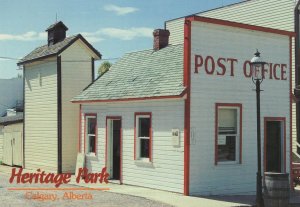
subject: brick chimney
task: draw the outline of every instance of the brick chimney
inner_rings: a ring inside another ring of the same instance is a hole
[[[168,46],[169,38],[170,33],[169,30],[160,29],[156,29],[155,31],[154,29],[153,36],[154,36],[153,49],[156,50],[156,51],[161,49],[167,46]]]
[[[48,46],[56,44],[58,42],[63,41],[66,37],[66,32],[68,29],[64,24],[63,22],[59,21],[54,24],[50,25],[46,30],[47,33],[48,31]]]

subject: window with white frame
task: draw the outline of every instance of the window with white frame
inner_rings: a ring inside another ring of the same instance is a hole
[[[217,149],[216,156],[216,162],[239,162],[240,156],[240,120],[240,113],[241,107],[217,106],[218,113],[217,120],[218,125],[217,132],[216,151]]]
[[[96,129],[97,121],[96,116],[86,116],[86,153],[96,153]]]
[[[151,154],[151,150],[150,152],[151,146],[151,118],[150,114],[148,115],[136,115],[136,157],[137,159],[141,159],[150,160]]]

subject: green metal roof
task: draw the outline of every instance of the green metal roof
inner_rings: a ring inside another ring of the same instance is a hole
[[[126,54],[110,68],[110,70],[100,77],[94,83],[89,86],[80,94],[74,97],[72,101],[76,101],[109,100],[123,99],[140,98],[148,98],[166,96],[177,96],[182,94],[185,88],[183,85],[183,45],[171,45],[157,51],[152,49],[130,53]]]

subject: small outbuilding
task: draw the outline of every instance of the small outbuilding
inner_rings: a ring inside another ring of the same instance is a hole
[[[23,67],[24,87],[24,167],[35,170],[39,168],[60,173],[65,172],[74,173],[76,164],[78,131],[78,118],[79,107],[69,102],[71,99],[88,85],[94,81],[94,61],[101,58],[101,54],[80,34],[69,36],[65,35],[68,28],[60,21],[48,27],[46,31],[48,34],[48,40],[46,44],[36,48],[19,61],[18,65]]]
[[[19,166],[23,167],[23,112],[16,112],[16,114],[3,117],[0,117],[0,159],[2,162],[4,164],[12,166]]]

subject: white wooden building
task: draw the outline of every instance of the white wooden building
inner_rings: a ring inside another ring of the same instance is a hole
[[[101,59],[101,54],[88,43],[80,34],[66,37],[66,32],[68,28],[61,22],[57,22],[46,29],[48,36],[48,42],[47,44],[37,48],[24,57],[18,64],[23,66],[24,86],[24,167],[30,169],[37,169],[39,168],[50,171],[63,172],[75,172],[76,157],[78,149],[77,143],[78,131],[77,126],[79,117],[78,116],[79,107],[70,103],[71,98],[94,80],[94,60]]]
[[[119,180],[120,183],[136,185],[183,193],[187,195],[254,194],[257,164],[256,156],[256,102],[254,88],[251,78],[249,61],[258,47],[268,64],[265,69],[265,79],[262,86],[264,91],[261,99],[262,135],[263,169],[267,171],[290,172],[290,166],[292,111],[292,44],[294,32],[196,16],[184,17],[182,41],[172,45],[168,45],[169,30],[154,30],[154,49],[129,53],[122,58],[106,73],[72,100],[73,103],[80,103],[79,126],[81,132],[78,143],[86,158],[86,166],[93,171],[99,171],[103,166],[107,167],[112,179]],[[276,139],[270,139],[274,130],[278,131]],[[276,145],[276,154],[271,148]]]
[[[299,37],[299,7],[300,1],[296,0],[251,0],[247,1],[242,1],[238,3],[228,5],[210,10],[197,13],[194,15],[205,17],[220,19],[234,22],[238,22],[246,24],[266,27],[293,32],[297,33],[296,37]],[[299,50],[299,41],[293,37],[292,40],[292,87],[295,97],[295,98],[292,104],[292,140],[293,138],[292,147],[294,161],[300,162],[300,123],[299,119],[300,107],[299,103],[300,93],[299,87],[300,83],[300,74],[299,69],[294,66],[296,65],[300,65]],[[166,21],[165,23],[166,29],[170,30],[170,44],[181,44],[184,40],[184,17]]]

